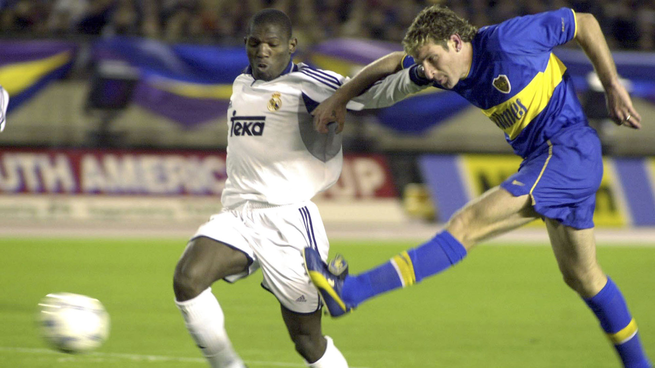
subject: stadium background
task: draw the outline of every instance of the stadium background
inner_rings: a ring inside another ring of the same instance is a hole
[[[321,1],[123,0],[0,0],[0,82],[11,94],[7,127],[0,137],[0,275],[7,289],[0,302],[0,366],[122,366],[202,365],[171,301],[170,274],[188,236],[211,214],[220,210],[227,131],[225,112],[232,80],[247,64],[242,41],[248,17],[262,7],[274,6],[290,13],[300,48],[294,59],[350,76],[369,61],[399,48],[399,42],[415,14],[430,1],[413,0]],[[615,367],[616,361],[589,314],[562,284],[549,252],[543,225],[537,222],[482,249],[463,266],[425,285],[376,300],[345,320],[326,321],[326,330],[339,341],[354,367],[482,367]],[[431,90],[388,109],[349,114],[344,135],[345,169],[338,184],[316,198],[335,250],[346,254],[359,270],[380,262],[397,252],[433,235],[456,208],[514,172],[519,164],[496,127],[459,97]],[[555,50],[568,66],[591,121],[603,140],[606,168],[596,210],[600,261],[624,286],[644,334],[646,349],[655,355],[655,322],[652,299],[655,211],[655,105],[655,4],[651,1],[547,1],[474,0],[444,3],[479,26],[518,15],[567,6],[594,13],[605,31],[619,69],[642,116],[642,130],[617,129],[606,117],[603,96],[583,54],[573,45]],[[101,298],[114,318],[112,337],[96,356],[63,358],[43,350],[32,321],[39,297],[53,291],[79,292]],[[301,366],[282,330],[274,301],[259,290],[257,276],[234,287],[216,287],[237,331],[251,331],[254,318],[259,332],[235,332],[234,342],[251,366]],[[571,343],[560,336],[585,332]],[[436,310],[438,315],[425,320],[425,310]],[[402,339],[380,338],[383,331]],[[547,299],[533,288],[552,293]]]

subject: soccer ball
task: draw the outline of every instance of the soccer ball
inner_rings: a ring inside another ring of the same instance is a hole
[[[104,307],[97,299],[82,295],[70,293],[55,293],[46,295],[39,304],[39,313],[38,318],[41,334],[47,343],[56,350],[67,353],[81,353],[88,352],[99,347],[108,338],[110,325],[109,316]]]

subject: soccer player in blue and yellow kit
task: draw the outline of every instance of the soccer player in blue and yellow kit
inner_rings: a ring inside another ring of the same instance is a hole
[[[415,19],[402,42],[409,57],[402,62],[411,69],[414,83],[455,91],[483,111],[505,134],[506,140],[523,160],[517,173],[465,206],[448,221],[443,231],[424,244],[395,256],[387,263],[358,275],[338,275],[340,261],[328,267],[309,249],[305,250],[306,268],[332,316],[341,315],[368,299],[390,290],[411,285],[448,268],[460,261],[478,242],[519,227],[541,217],[545,222],[552,247],[566,284],[578,293],[600,321],[600,325],[616,348],[625,368],[648,368],[652,366],[641,346],[637,326],[618,287],[602,270],[596,259],[593,217],[596,193],[601,181],[603,170],[600,141],[595,131],[589,126],[565,66],[551,51],[555,47],[575,39],[591,61],[605,89],[610,117],[618,124],[638,129],[641,120],[619,78],[607,44],[595,16],[564,9],[511,19],[499,24],[477,29],[445,7],[433,6],[423,10]],[[316,129],[324,132],[328,123],[336,121],[342,128],[345,103],[374,82],[375,66],[371,64],[314,111]]]

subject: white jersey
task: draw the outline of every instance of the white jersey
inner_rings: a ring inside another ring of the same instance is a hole
[[[343,160],[341,146],[342,135],[333,132],[322,134],[315,131],[310,113],[321,102],[331,96],[338,87],[349,79],[333,72],[312,68],[302,63],[296,64],[291,63],[285,72],[277,78],[270,81],[255,80],[249,69],[235,79],[228,109],[227,181],[222,196],[222,203],[225,208],[234,208],[247,201],[261,202],[276,205],[282,205],[307,201],[336,182],[341,172]],[[407,69],[392,75],[377,83],[366,92],[349,103],[347,107],[352,110],[386,107],[423,88],[412,82]]]

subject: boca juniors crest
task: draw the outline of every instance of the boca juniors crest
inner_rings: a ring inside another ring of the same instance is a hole
[[[493,81],[493,85],[496,89],[502,93],[506,94],[510,93],[511,89],[511,85],[507,76],[503,74],[499,74]]]
[[[277,92],[276,92],[274,93],[273,93],[271,98],[269,101],[267,106],[268,110],[272,112],[277,111],[281,108],[282,102],[281,97],[281,93]]]

